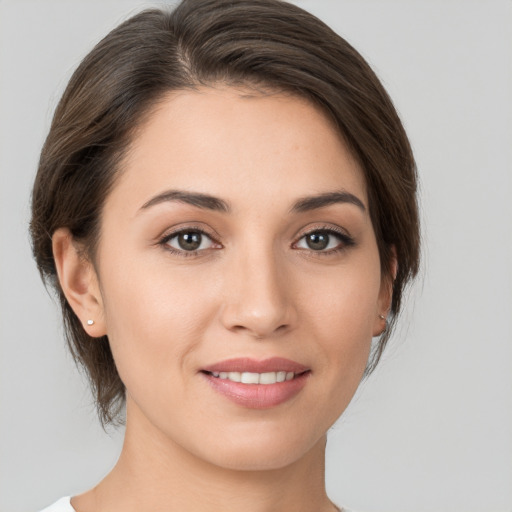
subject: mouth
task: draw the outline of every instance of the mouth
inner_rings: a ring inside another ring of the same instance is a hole
[[[293,361],[281,358],[273,358],[260,361],[243,358],[229,360],[218,363],[200,370],[200,372],[213,389],[224,397],[239,406],[254,409],[265,409],[274,407],[288,401],[300,393],[306,384],[311,373],[311,369]]]
[[[297,373],[280,370],[281,371],[259,373],[253,372],[208,372],[204,371],[205,374],[208,374],[215,378],[223,380],[228,380],[232,382],[246,384],[254,384],[269,385],[292,380],[298,376],[302,375],[308,371]]]

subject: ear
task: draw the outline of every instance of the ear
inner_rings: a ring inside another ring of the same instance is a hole
[[[80,250],[79,244],[74,239],[68,228],[60,228],[52,235],[52,248],[58,276],[61,288],[69,304],[81,322],[84,329],[91,337],[100,337],[106,334],[106,327],[104,316],[103,302],[96,272],[92,264]],[[91,319],[93,323],[89,326]]]
[[[373,336],[379,336],[383,333],[387,326],[387,320],[391,307],[393,295],[393,285],[397,275],[398,269],[398,264],[395,246],[391,246],[391,251],[390,272],[382,276],[381,283],[377,305],[376,317],[373,330]]]

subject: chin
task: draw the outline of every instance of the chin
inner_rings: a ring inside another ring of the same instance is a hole
[[[277,453],[262,453],[261,449],[257,454],[253,449],[240,452],[223,454],[210,461],[215,465],[228,470],[239,471],[265,471],[278,470],[290,466],[298,460],[305,454],[301,453],[284,451]]]
[[[325,434],[318,436],[313,436],[297,432],[293,435],[282,429],[277,436],[276,431],[264,432],[255,432],[250,436],[227,436],[220,440],[214,445],[209,445],[212,449],[201,456],[214,465],[230,470],[247,471],[260,471],[277,470],[292,465],[298,460],[303,458],[318,447],[322,450],[325,445]]]

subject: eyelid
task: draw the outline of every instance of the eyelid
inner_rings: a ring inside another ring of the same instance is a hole
[[[213,240],[218,243],[220,236],[216,231],[200,222],[182,222],[178,224],[168,228],[163,231],[158,236],[156,240],[159,242],[166,238],[168,239],[180,233],[190,231],[196,231],[206,235]]]
[[[300,229],[295,236],[295,240],[298,240],[303,237],[314,232],[321,231],[332,232],[341,236],[352,239],[353,238],[349,232],[345,229],[339,226],[333,224],[325,223],[321,223],[319,224],[309,225],[306,227]]]

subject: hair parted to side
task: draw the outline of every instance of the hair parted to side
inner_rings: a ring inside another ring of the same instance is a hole
[[[390,322],[368,363],[367,374],[373,370],[381,355],[400,309],[404,288],[419,269],[419,226],[416,193],[416,169],[409,141],[391,101],[375,74],[364,60],[347,42],[314,16],[294,5],[278,0],[184,0],[172,11],[153,9],[135,15],[110,32],[84,59],[73,75],[56,110],[41,156],[33,191],[31,230],[34,256],[44,281],[54,287],[61,303],[67,340],[75,361],[84,368],[91,384],[102,424],[117,423],[126,393],[116,369],[107,337],[94,339],[87,335],[60,288],[52,251],[52,235],[58,228],[66,227],[85,250],[85,256],[94,263],[100,232],[100,214],[106,198],[122,168],[119,164],[137,128],[162,97],[171,91],[223,84],[290,93],[307,99],[327,113],[363,169],[367,186],[370,214],[377,240],[383,275],[390,278],[394,250],[399,268],[394,280]]]

